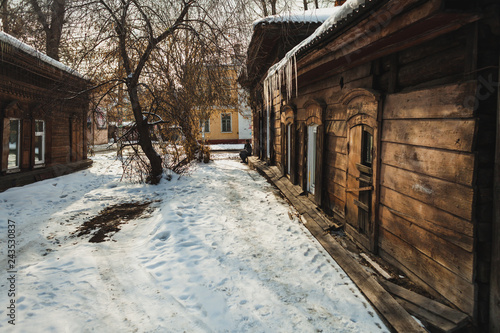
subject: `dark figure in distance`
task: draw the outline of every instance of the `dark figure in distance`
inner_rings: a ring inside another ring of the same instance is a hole
[[[247,159],[248,156],[251,156],[252,152],[252,148],[250,142],[251,141],[247,139],[243,149],[244,150],[240,151],[240,158],[241,158],[243,163],[247,163],[248,160]]]

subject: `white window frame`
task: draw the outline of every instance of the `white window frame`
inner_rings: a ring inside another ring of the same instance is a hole
[[[316,182],[315,184],[316,170],[316,160],[317,148],[316,144],[317,134],[318,125],[314,124],[308,126],[308,130],[307,133],[308,137],[307,146],[307,189],[311,194],[315,195],[315,188]]]
[[[45,163],[45,155],[46,129],[46,124],[44,120],[35,120],[35,141],[37,136],[42,138],[42,143],[41,160],[36,161],[36,153],[35,156],[35,164],[37,165],[41,165]],[[43,127],[42,130],[42,132],[36,132],[36,124],[37,122],[41,122]],[[35,146],[34,149],[36,148]]]
[[[221,133],[232,133],[232,114],[230,113],[222,113],[221,116]],[[229,116],[229,131],[224,131],[224,116]]]
[[[9,147],[9,151],[7,163],[7,169],[10,170],[18,170],[20,167],[21,149],[21,119],[15,118],[9,118],[9,145],[10,143],[10,137],[11,121],[17,121],[18,124],[17,135],[17,163],[15,166],[10,166],[9,164],[10,150],[10,145]]]

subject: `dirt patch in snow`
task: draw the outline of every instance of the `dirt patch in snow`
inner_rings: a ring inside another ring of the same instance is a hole
[[[133,202],[131,203],[124,203],[111,206],[104,209],[96,216],[79,227],[76,232],[76,236],[80,237],[88,235],[92,235],[88,242],[97,243],[105,241],[107,237],[119,231],[121,225],[139,217],[147,210],[152,202]]]

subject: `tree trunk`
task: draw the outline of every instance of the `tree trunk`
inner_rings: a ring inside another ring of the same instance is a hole
[[[49,21],[49,17],[44,13],[37,0],[30,0],[30,3],[37,17],[39,23],[41,24],[46,35],[46,54],[52,58],[59,61],[59,51],[66,8],[66,0],[54,0],[50,8],[50,23]]]
[[[268,16],[267,5],[265,0],[261,0],[261,3],[263,12],[263,16],[266,17]]]
[[[139,137],[139,143],[144,153],[150,162],[151,169],[149,179],[146,181],[152,184],[156,184],[160,181],[163,170],[162,165],[162,160],[152,145],[148,123],[143,118],[142,109],[137,92],[137,85],[128,86],[128,90],[130,99]]]
[[[9,22],[10,20],[9,15],[9,11],[8,0],[3,0],[1,3],[1,12],[2,10],[1,17],[3,26],[2,27],[4,32],[8,34],[10,33],[10,27]]]
[[[276,15],[277,13],[276,5],[277,1],[278,0],[271,0],[271,5],[272,15]]]
[[[56,32],[51,29],[47,31],[46,36],[46,54],[53,59],[59,61],[59,49],[61,37],[61,33],[60,32]]]
[[[308,10],[308,5],[307,0],[303,0],[304,8],[304,10]]]
[[[54,59],[59,61],[59,51],[64,21],[66,0],[54,0],[51,7],[51,20],[49,29],[46,32],[46,51],[48,56]]]

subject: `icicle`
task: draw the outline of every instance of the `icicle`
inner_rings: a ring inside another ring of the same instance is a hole
[[[296,97],[298,97],[298,81],[297,68],[297,64],[296,55],[294,54],[293,58],[294,62],[295,76],[295,83],[296,93]]]

